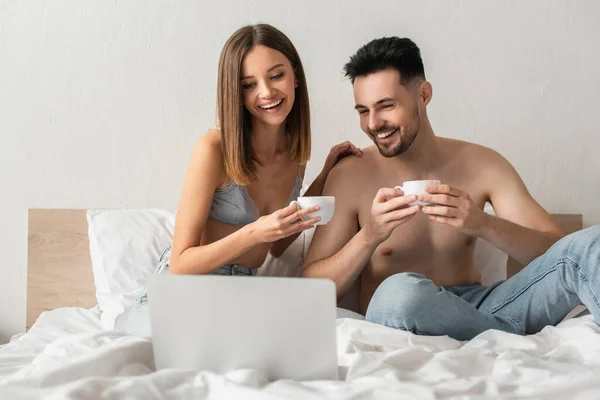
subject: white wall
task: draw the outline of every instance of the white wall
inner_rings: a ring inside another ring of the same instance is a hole
[[[27,208],[154,207],[176,207],[189,152],[199,136],[215,122],[216,65],[221,47],[232,32],[246,23],[269,22],[284,31],[296,45],[305,64],[311,97],[314,135],[313,160],[308,169],[308,178],[315,177],[330,146],[347,138],[364,147],[370,143],[357,124],[350,85],[340,72],[349,55],[370,39],[387,35],[409,36],[421,47],[429,79],[434,87],[434,100],[428,109],[436,134],[477,142],[500,151],[514,164],[535,197],[551,212],[583,212],[585,225],[600,223],[598,133],[600,110],[600,54],[596,40],[600,35],[600,3],[595,1],[479,1],[293,1],[180,1],[56,0],[51,2],[0,0],[0,133],[2,138],[0,164],[0,343],[25,328]]]

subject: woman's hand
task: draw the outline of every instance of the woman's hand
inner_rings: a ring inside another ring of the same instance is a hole
[[[331,170],[335,165],[338,161],[347,156],[351,155],[362,156],[362,150],[357,148],[349,141],[345,141],[332,147],[327,157],[323,168],[321,174],[325,179]]]
[[[304,217],[319,210],[319,206],[311,206],[300,210],[294,202],[286,207],[271,214],[261,217],[256,221],[251,224],[253,230],[252,234],[255,235],[256,239],[259,243],[271,243],[281,239],[301,232],[314,226],[322,218],[318,217],[309,218],[303,221]]]

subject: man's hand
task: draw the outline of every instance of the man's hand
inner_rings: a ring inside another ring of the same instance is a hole
[[[452,226],[458,229],[464,234],[472,236],[479,236],[482,228],[485,224],[487,214],[477,206],[467,193],[447,185],[429,185],[424,189],[429,193],[420,195],[418,200],[428,203],[435,203],[436,205],[422,207],[422,212],[432,220]]]
[[[368,223],[364,225],[365,232],[370,242],[376,246],[386,240],[391,234],[394,229],[411,219],[420,209],[419,205],[409,207],[408,204],[417,200],[417,195],[404,196],[400,189],[392,188],[382,188],[377,193],[372,203],[371,213]]]

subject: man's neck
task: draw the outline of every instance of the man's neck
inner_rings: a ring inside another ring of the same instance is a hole
[[[414,171],[421,171],[425,172],[437,170],[443,162],[443,152],[440,146],[439,139],[434,133],[428,120],[424,120],[421,125],[421,129],[408,150],[394,158],[402,162],[403,165]]]

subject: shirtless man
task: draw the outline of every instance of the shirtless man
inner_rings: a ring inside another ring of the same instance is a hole
[[[436,136],[428,119],[427,106],[432,98],[432,85],[426,81],[419,48],[410,40],[393,37],[374,40],[357,51],[345,66],[346,75],[352,81],[355,101],[361,128],[376,144],[363,150],[363,157],[343,159],[330,173],[323,194],[337,197],[334,218],[315,232],[303,269],[303,276],[329,278],[335,281],[339,298],[358,281],[360,310],[369,321],[420,334],[450,336],[460,340],[467,340],[488,329],[498,329],[519,334],[539,332],[545,325],[558,323],[580,303],[584,303],[600,322],[600,225],[565,237],[550,215],[532,198],[520,177],[508,161],[495,151],[475,144]],[[507,281],[483,288],[473,255],[477,238],[486,240],[528,266]],[[442,184],[428,187],[426,196],[406,196],[395,187],[405,181],[439,179]],[[486,202],[492,203],[496,216],[486,214],[483,209]],[[438,204],[434,206],[408,205],[415,200]]]

